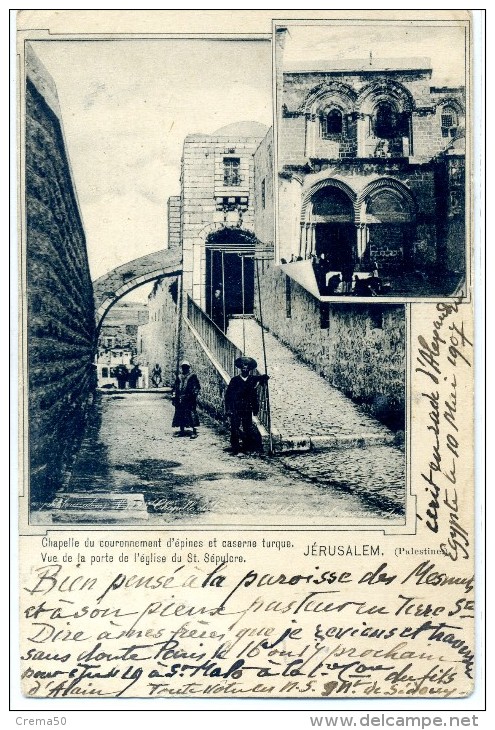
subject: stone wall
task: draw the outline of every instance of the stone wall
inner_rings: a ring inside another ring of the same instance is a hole
[[[437,161],[435,173],[435,191],[438,208],[441,213],[438,219],[438,234],[439,243],[438,266],[439,270],[454,272],[462,276],[465,272],[466,231],[464,210],[465,202],[465,161],[463,156],[453,154],[451,155],[442,155]]]
[[[31,50],[27,45],[26,70],[25,231],[27,270],[27,344],[29,375],[29,428],[30,494],[32,503],[50,500],[62,481],[84,429],[86,405],[96,385],[95,367],[93,363],[96,345],[93,292],[88,264],[85,237],[64,139],[55,88],[52,81]]]
[[[271,128],[257,149],[254,156],[254,233],[262,247],[273,247],[275,238],[274,183],[274,164],[273,131]]]
[[[305,152],[305,140],[306,120],[304,115],[296,116],[284,116],[282,117],[278,134],[279,166],[304,164],[306,159]]]
[[[171,196],[168,200],[168,248],[171,249],[180,249],[181,243],[181,200],[180,196]]]
[[[392,428],[403,430],[405,401],[405,311],[403,305],[321,303],[302,287],[283,273],[280,268],[272,265],[260,276],[263,323],[266,327],[305,362],[336,387]],[[255,313],[259,320],[259,309]]]
[[[414,157],[429,159],[442,153],[450,144],[454,136],[464,136],[465,128],[465,116],[464,103],[465,91],[464,87],[438,89],[433,86],[430,90],[429,105],[423,114],[413,114],[413,123]],[[442,133],[442,114],[446,108],[453,109],[457,112],[457,131],[454,135]]]
[[[148,306],[149,318],[147,324],[139,326],[138,330],[137,357],[139,363],[149,367],[150,374],[155,364],[159,364],[162,370],[163,385],[172,386],[175,380],[177,367],[177,336],[178,298],[180,278],[175,276],[161,279],[156,282],[148,298]]]

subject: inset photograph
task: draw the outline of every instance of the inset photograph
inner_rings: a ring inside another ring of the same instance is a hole
[[[392,21],[318,22],[307,24],[296,21],[275,27],[275,47],[277,118],[278,236],[277,259],[286,274],[318,297],[395,297],[399,298],[462,297],[467,295],[467,203],[465,171],[468,62],[466,55],[469,27],[464,23]]]

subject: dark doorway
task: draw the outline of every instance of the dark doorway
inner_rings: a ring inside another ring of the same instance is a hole
[[[254,250],[255,236],[249,232],[226,228],[209,236],[206,243],[206,312],[221,329],[225,332],[230,317],[234,315],[252,314],[254,310]]]
[[[315,224],[315,252],[318,259],[323,254],[325,255],[327,271],[341,272],[354,265],[356,257],[356,229],[354,223],[354,208],[350,198],[346,192],[336,187],[328,185],[316,192],[312,198],[312,213]]]
[[[333,271],[340,272],[350,265],[355,263],[356,231],[354,224],[346,223],[321,223],[316,225],[316,255],[319,258],[323,252],[327,261],[327,267],[329,271]]]
[[[367,253],[367,260],[376,262],[381,270],[393,273],[409,270],[413,265],[411,242],[414,235],[414,227],[408,223],[386,223],[382,223],[369,225],[369,245]]]

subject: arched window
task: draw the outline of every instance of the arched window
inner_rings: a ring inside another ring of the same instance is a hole
[[[382,138],[391,138],[395,136],[397,132],[398,119],[396,109],[388,102],[380,102],[375,109],[374,130],[376,136]]]
[[[343,131],[343,117],[342,113],[339,109],[333,108],[328,112],[324,118],[323,123],[323,128],[324,136],[328,137],[329,136],[340,135]]]
[[[441,113],[441,125],[442,137],[454,137],[456,134],[458,126],[458,116],[456,110],[451,106],[443,106]]]

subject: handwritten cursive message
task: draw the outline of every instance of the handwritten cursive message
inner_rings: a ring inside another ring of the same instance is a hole
[[[421,474],[426,500],[420,499],[424,506],[424,514],[418,514],[430,532],[442,537],[439,547],[453,561],[469,558],[471,553],[471,541],[468,525],[464,522],[462,504],[472,496],[472,478],[466,479],[466,465],[470,463],[472,456],[472,429],[466,427],[466,419],[472,419],[472,394],[468,384],[472,382],[473,354],[473,341],[463,315],[467,308],[458,302],[437,304],[429,335],[419,334],[416,339],[415,372],[421,379],[421,397],[427,414],[424,423],[426,449]]]
[[[22,582],[22,687],[26,696],[60,698],[87,696],[110,697],[219,696],[238,694],[249,696],[363,696],[458,697],[471,691],[473,675],[473,577],[445,569],[453,563],[445,554],[397,561],[392,547],[393,537],[377,546],[356,542],[354,551],[333,550],[334,556],[313,554],[320,551],[299,537],[283,549],[281,540],[269,548],[231,548],[239,560],[208,565],[209,541],[193,549],[168,547],[164,539],[150,547],[121,549],[103,538],[81,548],[80,542],[65,536],[54,539],[38,538],[40,560],[27,569]],[[297,554],[297,569],[294,562],[280,557]],[[91,565],[100,564],[97,574]],[[362,553],[370,555],[363,564]]]

